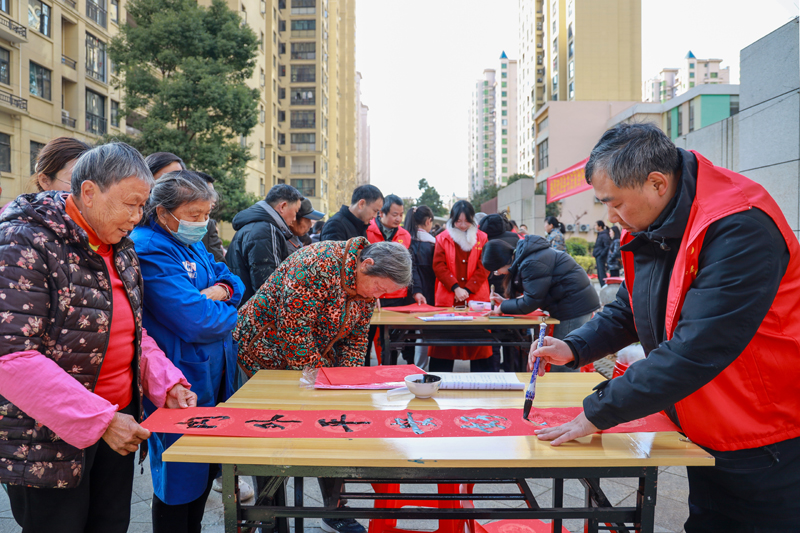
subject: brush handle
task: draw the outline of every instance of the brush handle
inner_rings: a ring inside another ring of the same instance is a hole
[[[541,358],[535,357],[534,366],[528,390],[526,393],[526,399],[534,400],[535,396],[535,387],[539,369]],[[546,334],[547,328],[546,323],[542,322],[540,325],[538,340],[537,345],[537,349],[542,348]]]

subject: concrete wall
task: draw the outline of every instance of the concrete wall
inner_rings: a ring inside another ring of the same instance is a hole
[[[673,139],[677,146],[684,149],[697,151],[716,165],[738,172],[739,168],[739,114],[728,118],[685,135]]]
[[[740,146],[739,163],[741,173],[763,185],[778,203],[796,235],[800,236],[800,191],[798,185],[800,177],[800,47],[798,22],[797,18],[740,51],[741,94],[740,98],[739,131]]]
[[[537,214],[543,232],[544,205],[542,202],[538,213],[537,212],[537,200],[545,197],[540,195],[535,195],[536,183],[534,179],[520,179],[500,190],[497,197],[497,213],[506,212],[509,219],[514,220],[519,224],[526,224],[530,232],[541,234],[537,225]]]

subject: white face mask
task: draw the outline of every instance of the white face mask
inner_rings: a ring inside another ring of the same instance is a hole
[[[178,219],[172,213],[168,211],[173,218],[179,222],[179,227],[177,232],[174,232],[168,228],[167,228],[174,237],[180,242],[186,245],[194,244],[201,241],[207,232],[208,220],[200,222],[190,222]]]

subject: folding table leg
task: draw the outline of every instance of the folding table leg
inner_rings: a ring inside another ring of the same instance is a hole
[[[238,532],[238,515],[239,509],[238,486],[238,477],[236,473],[235,465],[222,464],[222,498],[224,513],[224,524],[226,533]]]
[[[559,508],[563,507],[564,479],[557,479],[559,478],[553,480],[553,508]],[[556,518],[551,521],[551,529],[552,533],[561,533],[562,529],[562,519]]]
[[[295,507],[302,508],[304,505],[304,477],[294,477],[294,503]],[[295,529],[295,533],[303,533],[304,529],[304,519],[296,517],[294,520]]]
[[[641,533],[653,533],[657,488],[658,467],[649,467],[644,468],[644,476],[639,478],[639,489],[637,492],[637,506],[639,517],[638,523],[636,525]]]

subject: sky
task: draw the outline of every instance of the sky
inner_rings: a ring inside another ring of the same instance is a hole
[[[518,58],[518,0],[356,0],[356,68],[362,75],[362,102],[368,106],[371,135],[370,181],[386,194],[393,193],[403,197],[419,196],[417,184],[423,177],[443,196],[467,196],[468,114],[472,89],[486,68],[499,69],[499,57],[504,50],[510,59]],[[799,14],[798,0],[652,0],[642,0],[642,80],[655,76],[663,67],[677,67],[690,49],[697,58],[723,58],[722,67],[730,66],[732,84],[739,81],[739,51],[787,22]]]

